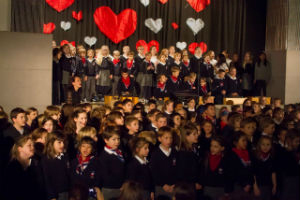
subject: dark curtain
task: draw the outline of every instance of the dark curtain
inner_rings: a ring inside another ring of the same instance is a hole
[[[75,41],[78,44],[83,44],[88,47],[83,40],[85,36],[96,36],[98,40],[94,48],[98,48],[104,44],[109,45],[111,49],[119,49],[128,43],[135,51],[135,45],[138,40],[142,39],[148,42],[151,40],[157,40],[160,44],[160,49],[171,45],[175,45],[177,41],[185,41],[188,45],[193,42],[205,42],[208,46],[208,50],[212,49],[218,53],[224,49],[228,49],[230,53],[242,53],[247,50],[245,44],[247,7],[246,6],[246,0],[211,0],[211,4],[202,11],[198,13],[190,6],[186,0],[169,0],[165,5],[156,0],[150,0],[149,7],[144,7],[139,0],[77,0],[69,7],[65,10],[59,13],[48,5],[44,0],[12,0],[12,31],[33,32],[42,32],[43,24],[51,22],[55,23],[56,27],[53,33],[54,40],[59,44],[61,40]],[[117,44],[113,43],[104,35],[100,31],[96,25],[93,18],[94,11],[101,6],[108,6],[117,14],[127,8],[134,9],[137,13],[138,19],[137,28],[133,35]],[[203,29],[195,36],[186,23],[187,17],[200,18],[204,21],[205,25]],[[148,17],[153,19],[162,18],[163,24],[161,31],[156,34],[145,26],[144,22]],[[83,20],[78,22],[72,18],[72,11],[80,11],[81,9],[83,13]],[[70,21],[72,25],[70,30],[66,31],[60,28],[60,21]],[[180,27],[175,31],[170,24],[175,21]]]

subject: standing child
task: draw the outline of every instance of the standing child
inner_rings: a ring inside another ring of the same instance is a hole
[[[173,141],[173,136],[172,131],[170,127],[161,127],[158,132],[158,139],[160,143],[159,147],[152,153],[150,163],[150,168],[154,182],[155,188],[155,194],[157,197],[161,195],[165,195],[171,197],[175,184],[177,180],[177,154],[175,150],[171,148]]]
[[[191,69],[189,57],[188,55],[184,55],[182,56],[181,71],[180,76],[183,81],[185,79],[183,78],[187,76],[191,73]]]
[[[119,149],[120,141],[119,129],[112,126],[108,126],[102,134],[105,143],[104,152],[103,150],[99,157],[100,164],[99,169],[101,169],[100,180],[102,188],[102,192],[105,200],[118,197],[120,193],[120,189],[123,183],[125,176],[125,161],[122,153]]]
[[[119,79],[117,87],[118,95],[121,96],[133,96],[134,86],[134,81],[130,76],[127,68],[123,68],[121,72],[121,79]]]
[[[247,148],[250,153],[254,151],[256,148],[254,142],[254,134],[256,130],[257,126],[257,124],[255,120],[253,118],[249,117],[244,119],[243,119],[240,124],[240,129],[247,137],[248,142],[247,145],[248,146]]]
[[[208,96],[206,95],[210,96],[211,94],[210,84],[207,82],[207,78],[205,77],[200,77],[200,81],[199,92],[199,96]]]
[[[230,67],[229,72],[227,75],[225,83],[226,91],[228,97],[237,97],[241,96],[240,82],[236,76],[236,68],[234,67]]]
[[[181,57],[181,53],[177,52],[174,54],[174,56],[173,61],[171,66],[176,66],[180,68],[181,70],[182,66]],[[170,56],[169,57],[170,59]]]
[[[69,162],[67,156],[63,153],[65,148],[64,147],[65,136],[59,132],[53,132],[55,133],[50,133],[45,148],[44,152],[46,157],[43,157],[41,162],[44,174],[44,177],[47,194],[48,199],[64,200],[68,200],[69,181],[69,177],[68,173],[69,167]]]
[[[224,98],[226,94],[225,81],[225,71],[221,69],[217,72],[217,74],[214,80],[213,79],[212,88],[212,95],[215,96],[215,103],[218,104],[223,104],[223,98]]]
[[[176,98],[176,97],[175,93],[179,91],[182,87],[182,83],[180,79],[179,78],[180,69],[176,66],[171,68],[171,75],[166,84],[167,89],[170,93],[170,97],[172,98]]]
[[[199,142],[201,149],[201,154],[204,155],[209,151],[211,140],[214,136],[215,134],[215,130],[213,125],[211,121],[207,120],[205,120],[201,123],[201,127],[202,129],[201,134],[199,138]]]
[[[120,57],[121,63],[124,63],[128,58],[128,54],[130,51],[130,47],[127,45],[125,45],[125,47],[124,45],[122,49],[123,53]]]
[[[167,76],[168,74],[168,67],[166,61],[167,57],[163,54],[162,54],[158,57],[159,63],[157,64],[156,71],[157,76],[163,74]]]
[[[266,136],[262,136],[259,140],[257,144],[257,147],[255,152],[255,156],[253,160],[254,183],[253,187],[254,191],[254,195],[263,200],[271,200],[272,196],[276,194],[277,184],[275,169],[275,165],[272,153],[272,139]]]
[[[175,61],[176,53],[175,46],[170,46],[168,50],[168,57],[167,61],[168,59],[168,64],[169,66],[173,66]]]
[[[36,118],[38,115],[38,110],[36,108],[32,107],[31,107],[27,109],[26,112],[26,125],[25,125],[31,132],[33,129],[33,122]]]
[[[197,94],[197,89],[198,87],[196,82],[197,76],[194,72],[192,72],[187,76],[185,76],[183,85],[183,89],[187,91],[187,92],[191,94],[194,93],[192,94]]]
[[[134,60],[134,52],[129,52],[128,55],[128,57],[126,61],[124,62],[123,63],[123,70],[125,67],[128,71],[128,73],[131,78],[135,78],[136,76],[136,66]]]
[[[158,80],[155,88],[154,89],[153,95],[156,99],[161,100],[165,99],[164,98],[164,97],[168,97],[169,95],[168,90],[166,86],[167,79],[166,75],[162,74],[158,76]]]
[[[86,136],[80,139],[78,146],[78,153],[76,158],[72,160],[70,167],[70,176],[71,184],[74,185],[78,184],[82,184],[88,188],[89,190],[89,199],[91,199],[98,200],[103,199],[99,187],[99,166],[98,161],[95,156],[95,142],[90,137]]]
[[[98,73],[98,66],[96,62],[96,59],[94,59],[94,51],[93,49],[89,49],[87,52],[87,57],[86,61],[84,65],[85,73],[84,81],[85,83],[85,87],[83,90],[85,91],[84,96],[84,97],[87,101],[91,101],[92,99],[96,94],[96,88],[95,90],[96,84],[96,76]]]
[[[127,116],[125,120],[125,126],[128,131],[127,131],[123,133],[122,132],[122,136],[121,143],[124,155],[125,160],[127,160],[131,159],[132,154],[131,153],[130,145],[130,141],[136,137],[139,131],[139,123],[138,119],[132,116]]]
[[[212,65],[210,63],[210,57],[207,53],[204,57],[204,61],[200,66],[200,72],[201,76],[206,78],[209,83],[211,83],[214,77],[214,69]]]
[[[142,46],[138,46],[140,47],[137,47],[138,54],[136,57],[135,55],[134,62],[135,63],[137,72],[136,73],[138,76],[138,72],[142,71],[138,69],[142,69],[143,62],[145,59],[144,47]],[[151,55],[150,57],[149,61],[151,59]]]
[[[149,153],[149,143],[146,139],[142,137],[137,137],[139,138],[134,138],[131,142],[131,148],[132,150],[133,158],[130,162],[127,167],[127,179],[130,180],[135,181],[142,185],[144,190],[144,199],[154,199],[154,190],[153,183],[150,170],[149,165],[147,158]]]
[[[113,52],[113,56],[114,60],[113,58],[114,70],[113,78],[112,91],[112,95],[114,96],[118,95],[117,88],[118,83],[121,76],[122,62],[121,64],[120,57],[120,52],[118,50],[114,50]]]

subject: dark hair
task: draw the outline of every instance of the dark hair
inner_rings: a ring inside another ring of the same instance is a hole
[[[75,82],[76,78],[82,79],[81,78],[81,77],[77,75],[73,75],[75,76],[72,76],[71,81],[72,83]]]
[[[237,146],[236,145],[238,142],[240,138],[245,137],[246,137],[246,134],[241,131],[239,131],[234,134],[232,142],[233,146]]]
[[[219,60],[217,64],[217,66],[221,66],[224,62],[227,66],[226,59],[226,58],[224,54],[219,54],[218,56]]]
[[[91,145],[92,149],[92,153],[91,154],[93,155],[95,153],[96,147],[95,141],[90,137],[89,136],[85,136],[83,137],[82,137],[78,144],[78,148],[80,148],[82,144],[87,144]]]
[[[130,102],[131,104],[132,102],[132,100],[131,100],[127,98],[128,99],[123,100],[122,103],[123,106]]]
[[[253,115],[254,111],[254,110],[252,106],[245,106],[243,109],[243,113],[251,112]]]
[[[156,105],[157,104],[156,100],[152,99],[151,99],[148,101],[148,105],[155,104]]]
[[[10,116],[11,120],[15,118],[17,118],[18,114],[24,113],[25,114],[26,114],[25,110],[19,107],[16,108],[12,109],[14,110],[11,110]]]
[[[126,67],[121,69],[121,73],[128,73],[128,69]]]
[[[215,141],[219,143],[220,146],[225,147],[226,146],[226,142],[223,136],[222,136],[216,135],[218,136],[213,136],[211,140],[211,141]]]
[[[240,126],[242,128],[244,128],[247,124],[254,123],[256,124],[257,123],[255,119],[251,117],[246,117],[248,118],[245,118],[241,121]]]
[[[88,200],[89,196],[89,189],[85,184],[77,182],[77,183],[74,184],[71,188],[68,193],[68,200]]]
[[[174,196],[175,200],[194,200],[196,199],[195,190],[194,191],[193,186],[187,183],[178,183],[180,184],[176,184],[174,190]]]
[[[61,54],[62,50],[58,48],[54,48],[52,52],[53,56],[54,57],[56,57],[60,52]]]
[[[258,59],[258,63],[257,61],[259,67],[261,62],[260,56],[263,55],[265,56],[265,59],[263,64],[264,64],[266,67],[268,62],[266,58],[266,53],[264,52],[260,52]]]
[[[108,139],[112,137],[114,136],[112,135],[116,135],[120,136],[119,129],[118,127],[114,126],[107,126],[104,130],[102,134],[103,139],[109,140]]]
[[[204,105],[204,110],[206,111],[210,106],[215,107],[215,105],[211,103],[208,103]]]
[[[143,200],[144,198],[143,193],[143,189],[142,185],[134,181],[125,181],[121,188],[121,192],[120,196],[118,200]]]
[[[132,138],[129,142],[129,145],[131,149],[133,155],[135,155],[137,153],[136,150],[138,148],[142,148],[145,144],[149,144],[149,140],[148,142],[147,139],[143,137],[136,137]]]

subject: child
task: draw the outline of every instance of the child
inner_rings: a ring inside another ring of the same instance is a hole
[[[122,133],[122,137],[121,142],[125,160],[127,160],[131,159],[132,154],[131,153],[130,146],[129,144],[132,139],[136,137],[139,131],[139,123],[138,119],[132,116],[127,116],[125,120],[125,126],[128,131]]]
[[[122,49],[123,53],[120,57],[121,63],[124,63],[128,58],[128,54],[130,51],[130,47],[127,45],[125,45],[125,47],[124,45]]]
[[[166,85],[167,79],[166,75],[162,74],[158,76],[158,80],[155,88],[154,89],[153,95],[156,99],[161,100],[163,100],[165,96],[166,97],[169,96],[168,91]]]
[[[211,121],[207,120],[205,120],[201,123],[201,127],[202,129],[201,134],[199,138],[199,142],[201,149],[201,154],[204,155],[209,151],[209,147],[210,147],[211,140],[215,134],[215,130],[213,125]]]
[[[119,79],[117,87],[118,95],[121,96],[133,96],[134,85],[134,81],[129,75],[129,73],[127,68],[123,68],[121,72],[121,79]]]
[[[112,91],[112,95],[115,96],[117,95],[117,88],[118,82],[120,78],[121,74],[122,64],[120,60],[120,52],[118,50],[114,50],[113,52],[113,56],[114,60],[113,58],[114,70],[113,78]]]
[[[131,100],[129,99],[125,99],[122,103],[122,107],[124,111],[125,116],[131,114],[131,113],[133,109],[133,104]]]
[[[38,110],[36,108],[32,107],[31,107],[27,109],[26,114],[26,125],[25,125],[28,129],[28,130],[32,131],[33,126],[32,125],[33,121],[35,120],[38,115]]]
[[[254,195],[262,199],[271,200],[272,196],[276,194],[277,183],[275,169],[275,165],[272,153],[272,141],[270,138],[266,136],[262,136],[259,140],[257,144],[256,153],[255,157],[253,161],[254,183],[253,187],[254,191]]]
[[[84,92],[85,90],[84,97],[88,100],[86,101],[91,101],[92,99],[96,94],[96,88],[95,90],[96,84],[96,76],[98,73],[99,67],[96,62],[96,60],[94,57],[94,51],[93,49],[89,49],[87,52],[87,57],[86,61],[84,65],[85,72],[84,73],[85,77],[84,78],[85,85]]]
[[[196,47],[195,50],[194,56],[190,59],[191,72],[193,72],[197,74],[197,77],[200,73],[200,66],[203,61],[202,55],[202,51],[200,47]]]
[[[45,119],[47,117],[51,117],[54,121],[57,126],[59,123],[60,118],[61,114],[60,108],[56,106],[47,106],[44,112]]]
[[[89,199],[95,199],[100,200],[101,193],[98,184],[99,186],[99,166],[98,161],[95,156],[94,158],[95,152],[95,144],[94,140],[87,136],[81,138],[78,145],[78,151],[79,153],[76,158],[71,161],[70,166],[70,180],[72,185],[81,184],[88,188],[89,194]]]
[[[157,115],[156,113],[155,120],[155,126],[156,126],[158,130],[162,127],[167,126],[167,116],[163,113],[158,113]]]
[[[31,134],[32,139],[34,143],[35,152],[35,156],[40,160],[43,155],[44,148],[47,141],[48,133],[46,129],[42,128],[36,128]]]
[[[94,127],[88,126],[84,126],[86,127],[81,128],[78,133],[76,137],[77,145],[83,137],[89,137],[95,142],[97,142],[98,141],[96,129]]]
[[[134,62],[134,52],[129,52],[128,55],[128,57],[126,61],[124,62],[123,63],[123,69],[126,68],[130,77],[132,78],[136,77],[136,66]]]
[[[197,75],[193,72],[191,72],[187,77],[186,75],[184,80],[185,80],[183,84],[183,89],[189,93],[191,94],[194,93],[192,94],[197,94],[198,90],[197,89],[198,87],[196,81]]]
[[[137,69],[137,80],[136,80],[139,85],[140,89],[140,98],[149,99],[152,97],[151,90],[153,83],[153,76],[155,68],[153,63],[151,61],[151,55],[150,53],[146,53],[145,59],[143,61],[139,66]]]
[[[120,141],[120,136],[117,128],[110,126],[108,126],[102,134],[105,144],[104,151],[100,154],[99,159],[100,167],[99,165],[100,173],[100,180],[102,188],[102,192],[105,199],[117,198],[120,193],[120,189],[123,183],[125,176],[125,161],[122,153],[119,149]]]
[[[170,64],[173,64],[168,66],[176,66],[180,68],[180,70],[182,66],[181,57],[181,53],[177,52],[174,54],[173,62],[170,62]],[[169,55],[169,57],[168,60],[170,57]]]
[[[225,154],[225,141],[222,136],[217,136],[212,139],[210,145],[210,150],[203,161],[201,165],[200,171],[201,175],[201,187],[202,185],[204,195],[214,200],[218,199],[226,193],[228,192],[226,182],[227,184],[227,173],[228,161]]]
[[[242,119],[242,115],[238,113],[234,112],[233,112],[228,115],[228,122],[227,124],[222,131],[222,134],[224,138],[225,138],[229,145],[230,144],[232,143],[232,139],[236,133],[240,130],[240,126]]]
[[[221,69],[217,72],[217,74],[214,80],[213,79],[212,88],[212,95],[215,96],[215,103],[218,104],[223,104],[223,98],[224,98],[226,94],[225,81],[225,71]]]
[[[175,150],[171,148],[173,141],[172,131],[170,127],[161,127],[158,132],[158,139],[160,143],[159,147],[153,152],[151,157],[150,164],[150,168],[152,175],[155,187],[155,196],[164,195],[171,197],[175,184],[177,180],[177,154]]]
[[[166,61],[167,57],[163,54],[161,54],[158,58],[159,62],[156,67],[156,73],[158,77],[160,75],[163,74],[167,76],[168,74],[168,67],[166,63]]]
[[[146,130],[156,132],[158,131],[156,124],[156,116],[159,112],[160,114],[160,111],[156,109],[152,109],[149,113],[148,111],[147,118],[150,123],[146,126]]]
[[[209,83],[211,83],[214,77],[214,69],[212,65],[210,63],[210,57],[207,53],[204,57],[204,61],[200,66],[200,72],[201,76],[206,78]]]
[[[248,146],[247,148],[249,152],[252,152],[256,148],[254,144],[254,134],[256,130],[257,126],[257,124],[255,120],[253,118],[249,117],[244,119],[243,119],[240,124],[240,129],[247,137],[248,142],[247,145]]]
[[[151,110],[156,109],[157,109],[157,107],[156,100],[154,99],[150,99],[147,104],[148,106],[147,112],[149,113]]]
[[[108,95],[111,89],[111,80],[113,79],[114,69],[114,65],[109,56],[109,50],[108,46],[104,45],[101,48],[101,56],[99,59],[97,56],[97,63],[99,66],[98,74],[96,76],[97,81],[96,82],[97,88],[97,92],[103,96]]]
[[[134,138],[131,142],[131,145],[132,153],[134,157],[133,158],[130,162],[127,167],[127,179],[130,180],[135,181],[142,185],[144,190],[144,199],[150,199],[150,198],[154,199],[154,195],[153,191],[154,191],[153,183],[150,170],[149,165],[147,158],[149,153],[149,143],[145,138],[141,137],[136,137],[138,138]]]
[[[168,121],[169,123],[170,121],[170,117],[172,114],[174,110],[174,101],[170,100],[169,100],[165,101],[165,102],[162,110],[167,117]]]
[[[233,145],[232,152],[229,158],[230,160],[228,168],[229,172],[228,177],[229,184],[228,182],[229,191],[233,191],[234,190],[235,192],[240,191],[247,193],[249,193],[254,182],[254,178],[253,173],[251,169],[251,162],[248,150],[247,149],[247,137],[244,133],[240,132],[239,132],[234,136],[233,141]]]
[[[182,87],[182,83],[180,79],[179,78],[180,69],[176,66],[171,68],[171,75],[166,84],[167,89],[170,93],[170,97],[172,98],[176,98],[176,97],[175,93],[179,91]]]
[[[55,130],[54,126],[54,122],[52,118],[48,117],[47,117],[43,119],[42,124],[42,128],[46,129],[48,133],[50,133],[54,131]]]
[[[272,140],[273,138],[273,134],[275,130],[275,125],[274,121],[270,118],[268,117],[263,118],[260,122],[260,125],[261,135],[267,136],[271,138]]]
[[[167,58],[168,62],[168,66],[173,66],[175,61],[176,53],[175,46],[170,46],[168,50],[168,60]]]
[[[207,78],[203,77],[200,77],[200,85],[199,92],[199,96],[206,96],[206,95],[210,96],[211,94],[211,92],[209,84],[207,82]]]
[[[137,47],[138,54],[136,57],[135,55],[134,62],[136,66],[136,69],[139,71],[141,71],[137,69],[141,69],[142,67],[143,61],[145,60],[145,56],[144,47],[142,46],[138,46],[140,47]],[[149,62],[151,58],[151,53],[150,55],[150,57]],[[138,73],[138,72],[136,73],[137,75]]]
[[[182,80],[191,73],[191,69],[189,57],[188,55],[184,55],[183,57],[182,55],[182,61],[180,69],[181,67],[181,71],[180,76]]]
[[[69,179],[68,172],[69,164],[67,156],[63,153],[65,148],[64,147],[65,136],[59,132],[53,132],[55,133],[50,133],[44,151],[45,157],[43,157],[41,162],[44,174],[44,178],[47,192],[48,199],[61,199],[66,200],[68,199]]]
[[[237,97],[241,96],[240,83],[236,76],[236,68],[234,67],[230,67],[229,72],[226,77],[225,84],[226,95],[229,97]]]

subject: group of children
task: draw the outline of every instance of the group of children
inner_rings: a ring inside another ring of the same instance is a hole
[[[221,108],[217,118],[216,107],[208,96],[203,105],[196,107],[196,99],[189,99],[185,108],[182,103],[168,100],[162,105],[151,99],[146,105],[140,102],[135,105],[128,99],[116,102],[112,108],[105,105],[92,106],[88,103],[76,105],[64,104],[61,108],[54,106],[48,106],[42,115],[33,107],[25,111],[21,108],[14,108],[10,114],[12,124],[8,124],[8,117],[4,111],[0,109],[1,175],[1,199],[54,199],[58,200],[73,199],[70,191],[79,186],[83,188],[88,199],[117,199],[125,193],[124,186],[131,180],[142,188],[142,199],[170,199],[177,185],[184,182],[191,191],[195,193],[195,199],[216,199],[230,197],[240,193],[244,198],[290,200],[299,199],[299,174],[300,112],[299,105],[288,105],[284,110],[279,99],[275,99],[270,107],[262,98],[259,104],[247,99],[242,106],[232,106],[231,111],[226,107]],[[77,193],[77,199],[81,199]]]
[[[78,92],[81,94],[80,100],[86,102],[97,101],[107,95],[116,96],[137,96],[144,100],[148,100],[152,98],[161,99],[165,97],[171,97],[175,100],[178,93],[182,93],[201,96],[208,95],[215,96],[215,103],[222,104],[224,97],[255,96],[266,95],[266,86],[271,76],[271,68],[264,52],[259,55],[258,62],[254,63],[251,53],[247,52],[241,62],[238,54],[233,54],[231,61],[226,50],[215,57],[214,51],[210,51],[202,55],[201,47],[196,47],[194,55],[190,58],[187,49],[177,53],[174,45],[164,49],[158,54],[158,49],[154,46],[150,47],[149,53],[141,46],[137,47],[137,56],[131,51],[129,46],[124,46],[122,56],[118,50],[114,50],[111,55],[108,46],[104,45],[99,49],[94,50],[90,49],[86,50],[81,44],[75,47],[70,44],[66,44],[59,48],[54,45],[53,54],[53,104],[57,105],[63,102],[67,102],[67,98],[68,88],[71,84],[71,77],[76,77],[82,81]]]

